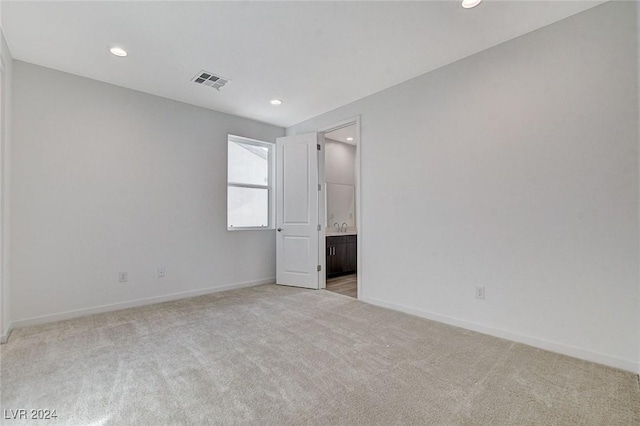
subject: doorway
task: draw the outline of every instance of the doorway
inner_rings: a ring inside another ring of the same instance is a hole
[[[340,278],[340,291],[352,297],[362,298],[362,231],[360,193],[360,157],[361,145],[359,116],[312,133],[298,134],[276,138],[276,200],[275,204],[276,252],[276,284],[313,289],[327,289],[327,279]],[[336,145],[336,149],[351,152],[349,170],[341,170],[351,176],[351,181],[341,181],[331,177],[333,166],[333,147],[329,149],[329,167],[325,169],[325,142],[348,143],[351,147]],[[328,192],[331,192],[331,212],[327,211]],[[353,133],[340,137],[338,132],[342,129]],[[333,199],[343,208],[334,208]],[[330,177],[326,181],[325,174],[328,170]]]
[[[321,132],[324,144],[324,165],[320,167],[325,189],[324,212],[320,213],[324,216],[325,244],[325,290],[355,298],[359,297],[359,264],[358,260],[359,234],[359,159],[359,129],[358,122],[354,120],[331,127]]]

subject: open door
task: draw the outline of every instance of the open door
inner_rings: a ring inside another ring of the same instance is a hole
[[[277,263],[276,280],[277,284],[315,289],[319,288],[320,265],[319,258],[319,220],[318,135],[314,133],[277,138],[276,185],[276,251]]]

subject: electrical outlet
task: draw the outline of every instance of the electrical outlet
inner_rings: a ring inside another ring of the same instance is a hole
[[[483,286],[476,286],[475,291],[475,298],[478,299],[485,299],[485,287]]]
[[[125,272],[119,272],[118,279],[120,283],[123,283],[128,281],[128,272],[124,271]]]
[[[158,278],[164,278],[165,276],[165,269],[164,267],[162,268],[158,268],[157,272]]]

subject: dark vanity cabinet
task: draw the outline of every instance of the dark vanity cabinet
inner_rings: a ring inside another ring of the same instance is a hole
[[[326,237],[326,263],[327,277],[333,277],[341,275],[356,273],[357,269],[357,235],[347,235],[343,236],[332,236]]]

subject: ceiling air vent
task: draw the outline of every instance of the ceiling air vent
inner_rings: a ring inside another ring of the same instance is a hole
[[[219,91],[221,87],[222,87],[231,80],[225,78],[206,71],[200,71],[196,76],[192,78],[192,81],[198,84],[214,88]]]

